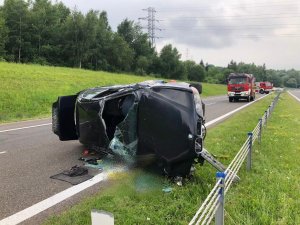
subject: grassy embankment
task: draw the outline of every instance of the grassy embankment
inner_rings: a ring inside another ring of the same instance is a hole
[[[33,65],[25,65],[0,62],[0,94],[1,98],[0,105],[0,123],[2,122],[26,119],[31,118],[39,118],[49,116],[51,112],[51,104],[56,100],[58,95],[69,95],[74,94],[86,88],[105,85],[124,84],[132,83],[157,78],[146,76],[139,76],[90,71],[86,70],[57,67],[53,67]],[[208,84],[203,84],[203,96],[218,95],[226,94],[226,89],[224,85]]]
[[[226,198],[226,224],[300,224],[300,181],[299,174],[300,128],[300,104],[286,94],[281,97],[263,134],[262,145],[255,143],[253,157],[253,168],[251,172],[246,172],[243,165],[240,172],[241,181],[230,189]],[[182,187],[171,184],[163,178],[144,171],[137,170],[126,174],[118,174],[114,177],[114,181],[110,188],[100,188],[100,192],[58,216],[50,218],[46,224],[90,224],[90,213],[91,209],[105,210],[113,213],[115,217],[115,224],[187,224],[191,219],[215,183],[215,169],[206,163],[203,167],[197,166],[196,176],[192,180]],[[205,145],[209,151],[219,156],[228,156],[220,160],[228,165],[246,139],[248,131],[253,129],[275,95],[272,95],[253,105],[219,125],[209,130]],[[167,186],[173,188],[172,193],[163,193],[162,188]]]

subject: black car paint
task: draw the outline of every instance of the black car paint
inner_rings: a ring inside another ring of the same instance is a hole
[[[154,154],[158,161],[162,162],[165,172],[172,176],[183,176],[188,175],[190,169],[195,160],[199,157],[199,150],[195,149],[196,139],[202,148],[202,131],[201,127],[204,122],[204,115],[198,115],[195,108],[193,93],[190,87],[192,85],[185,83],[166,83],[159,81],[154,82],[146,82],[130,85],[122,85],[89,89],[81,92],[77,95],[69,96],[61,96],[53,105],[53,130],[59,137],[61,141],[78,139],[81,143],[92,149],[118,154],[118,149],[113,147],[112,142],[117,141],[123,150],[128,154],[135,156]]]

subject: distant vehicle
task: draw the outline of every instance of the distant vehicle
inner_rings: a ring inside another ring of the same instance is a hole
[[[256,92],[260,92],[258,93],[263,94],[265,93],[266,94],[270,93],[273,89],[273,84],[271,82],[265,81],[263,82],[255,82],[256,88]]]
[[[204,115],[204,107],[199,94],[202,90],[201,83],[192,84],[180,82],[146,81],[137,84],[121,85],[91,88],[70,96],[60,96],[56,102],[52,105],[52,130],[57,135],[61,141],[74,140],[78,140],[89,149],[103,152],[107,154],[117,155],[132,159],[140,156],[153,155],[164,173],[170,176],[186,176],[190,173],[192,166],[196,161],[203,162],[204,160],[201,154],[203,146],[203,140],[205,136]]]
[[[231,73],[228,78],[227,88],[229,100],[229,102],[238,101],[241,99],[247,100],[249,102],[254,100],[255,98],[255,78],[252,74],[240,73]]]

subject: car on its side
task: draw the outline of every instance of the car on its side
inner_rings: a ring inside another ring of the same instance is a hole
[[[157,162],[161,169],[170,176],[185,176],[189,174],[191,168],[196,161],[203,162],[203,158],[198,154],[202,151],[205,134],[204,106],[198,93],[202,91],[201,83],[192,84],[181,82],[146,81],[140,83],[125,85],[118,85],[92,88],[84,90],[74,95],[68,96],[60,96],[57,101],[53,103],[52,112],[52,130],[57,135],[61,141],[74,140],[78,140],[89,149],[115,155],[120,155],[124,157],[133,159],[139,156],[150,155],[154,155]]]

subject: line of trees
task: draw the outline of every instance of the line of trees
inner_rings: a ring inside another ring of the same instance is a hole
[[[53,3],[49,0],[37,0],[33,1],[15,0],[5,0],[4,5],[0,7],[0,58],[5,61],[21,63],[35,63],[49,65],[73,67],[118,72],[128,72],[140,74],[153,74],[167,78],[178,79],[188,79],[189,77],[184,65],[180,60],[181,54],[171,45],[166,45],[159,54],[156,51],[151,45],[146,34],[143,32],[141,27],[136,23],[127,19],[123,20],[119,25],[116,32],[112,31],[105,11],[102,12],[91,10],[84,15],[76,9],[71,10],[60,2]],[[204,79],[204,74],[197,74],[196,71],[202,71],[201,65],[189,64],[193,79],[201,81]]]
[[[274,82],[278,86],[297,86],[300,82],[299,71],[292,70],[286,71],[267,70],[265,65],[259,66],[231,61],[227,67],[219,67],[201,62],[197,63],[191,60],[181,61],[181,55],[176,48],[169,44],[163,47],[159,54],[151,45],[147,36],[139,25],[133,21],[125,19],[120,23],[115,32],[111,29],[106,12],[102,12],[91,10],[85,15],[76,9],[71,10],[60,2],[53,3],[49,0],[5,0],[3,6],[0,6],[0,61],[23,63],[35,63],[45,65],[64,66],[106,71],[135,73],[141,75],[150,74],[169,79],[184,79],[217,83],[225,83],[229,73],[234,72],[254,73],[258,80],[268,80]]]
[[[293,69],[287,70],[280,70],[266,69],[265,63],[262,66],[258,65],[253,64],[255,63],[248,64],[241,62],[238,63],[232,60],[231,61],[226,68],[222,67],[217,67],[213,65],[206,65],[206,76],[205,81],[212,83],[224,83],[229,74],[233,72],[242,73],[247,73],[254,74],[256,81],[269,81],[273,83],[277,87],[283,87],[300,88],[300,72]]]

